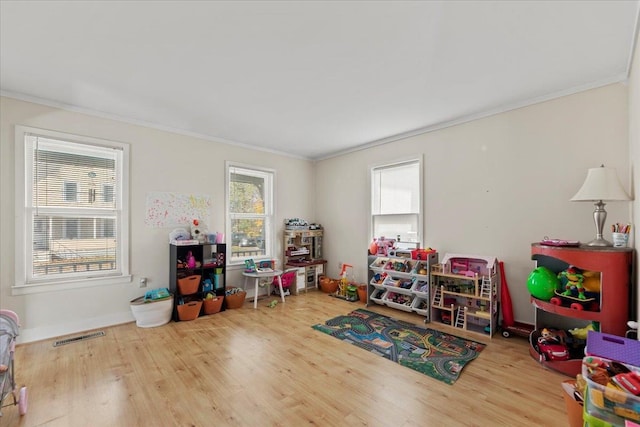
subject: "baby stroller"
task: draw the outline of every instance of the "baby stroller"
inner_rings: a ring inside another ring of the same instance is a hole
[[[14,373],[14,358],[15,342],[16,338],[19,334],[19,318],[13,311],[1,309],[0,312],[0,416],[2,416],[2,408],[11,404],[4,404],[4,399],[11,393],[13,400],[13,405],[18,405],[19,414],[24,415],[27,411],[27,388],[23,386],[17,394]]]

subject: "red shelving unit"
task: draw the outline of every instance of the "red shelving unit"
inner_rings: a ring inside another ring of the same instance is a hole
[[[584,326],[590,322],[599,322],[601,332],[624,337],[631,308],[631,273],[633,254],[633,248],[594,247],[585,246],[573,247],[546,246],[539,243],[533,243],[531,249],[532,258],[540,266],[544,266],[557,273],[571,265],[581,269],[600,273],[600,292],[599,311],[582,311],[563,306],[559,306],[531,297],[531,301],[536,311],[535,320],[535,328],[552,327],[566,328],[567,324],[572,323],[574,327]],[[563,361],[539,360],[544,366],[572,377],[580,373],[582,358]],[[529,352],[534,359],[541,359],[532,345]]]
[[[620,336],[624,336],[629,318],[631,299],[630,284],[633,249],[629,248],[597,247],[582,246],[576,247],[565,247],[547,246],[537,243],[533,243],[531,248],[532,258],[540,266],[546,266],[557,273],[569,265],[575,266],[583,270],[600,272],[600,311],[580,311],[565,307],[553,305],[548,302],[532,298],[532,303],[536,309],[562,317],[599,322],[601,332]],[[550,326],[536,324],[536,328],[543,326]]]

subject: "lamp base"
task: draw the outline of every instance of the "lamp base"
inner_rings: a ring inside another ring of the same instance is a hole
[[[586,244],[588,245],[586,246],[599,247],[609,247],[613,246],[613,244],[603,238],[597,238]]]

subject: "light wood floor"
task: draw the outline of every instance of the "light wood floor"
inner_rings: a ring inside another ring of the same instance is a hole
[[[568,424],[560,384],[566,377],[543,368],[528,355],[527,340],[517,337],[506,339],[496,334],[492,340],[473,334],[467,337],[489,344],[478,358],[465,367],[461,376],[454,385],[448,385],[314,330],[310,326],[365,305],[336,299],[320,292],[312,291],[305,295],[287,297],[287,303],[267,308],[268,299],[260,301],[256,311],[248,300],[243,308],[151,329],[137,328],[134,323],[105,328],[106,336],[55,347],[52,340],[21,345],[16,348],[16,380],[28,387],[28,413],[21,418],[15,406],[4,408],[1,426],[288,426],[564,426]],[[369,309],[424,326],[421,316],[401,312],[373,304]],[[431,327],[464,336],[464,332],[432,323]]]

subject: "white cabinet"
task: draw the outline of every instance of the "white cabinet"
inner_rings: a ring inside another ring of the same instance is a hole
[[[438,254],[434,250],[422,256],[421,261],[408,258],[381,256],[368,256],[369,274],[369,283],[367,287],[368,303],[371,302],[407,312],[415,312],[425,317],[425,322],[429,322],[429,278],[431,266],[438,262]]]
[[[311,288],[318,288],[319,277],[324,274],[324,266],[323,262],[318,264],[313,264],[302,267],[291,267],[291,265],[287,265],[287,270],[296,269],[296,286],[295,290],[296,294],[301,290],[306,291]]]
[[[494,257],[468,255],[446,254],[441,264],[433,265],[431,271],[431,320],[473,332],[485,334],[491,337],[498,328],[498,260]]]

